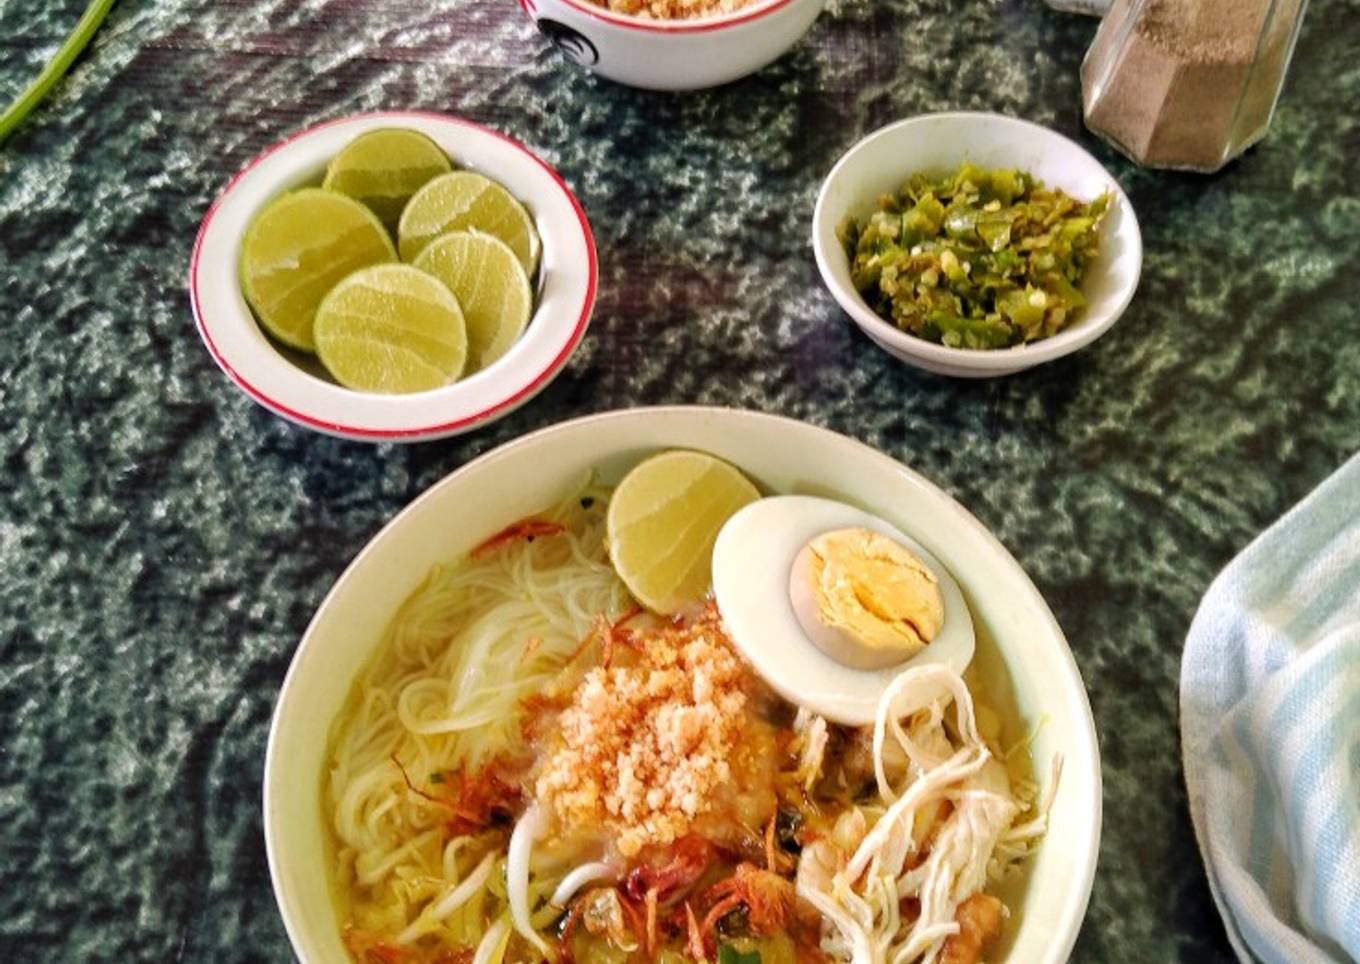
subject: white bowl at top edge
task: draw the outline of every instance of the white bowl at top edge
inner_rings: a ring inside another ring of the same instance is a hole
[[[921,115],[891,124],[860,140],[843,155],[822,184],[813,216],[812,243],[821,276],[837,302],[875,343],[902,361],[935,373],[971,379],[1012,374],[1074,352],[1104,334],[1120,318],[1137,289],[1142,260],[1142,239],[1133,207],[1115,179],[1088,152],[1069,139],[1041,125],[998,114],[957,112]],[[966,160],[983,167],[1021,169],[1083,201],[1110,190],[1115,200],[1101,227],[1100,252],[1080,287],[1089,304],[1075,323],[1052,337],[1013,348],[997,350],[954,349],[908,334],[870,309],[852,284],[848,257],[836,236],[836,227],[847,214],[865,218],[873,209],[878,196],[894,192],[914,172],[944,173]]]
[[[519,0],[521,8],[566,58],[602,77],[635,87],[660,90],[689,90],[716,86],[744,77],[768,65],[791,47],[807,32],[823,7],[825,0],[757,0],[746,8],[705,18],[664,20],[620,14],[586,0]]]
[[[344,961],[338,914],[332,901],[321,791],[328,732],[361,667],[371,658],[388,620],[435,564],[456,557],[506,525],[555,502],[592,468],[610,483],[648,453],[678,447],[701,449],[731,461],[768,492],[795,492],[840,498],[875,513],[921,542],[954,575],[969,603],[980,636],[995,638],[992,654],[1013,688],[1019,713],[1035,732],[1032,748],[1042,794],[1054,779],[1048,763],[1061,756],[1063,769],[1051,812],[1051,831],[1030,859],[1030,879],[1018,898],[1011,951],[1001,960],[1016,964],[1061,964],[1067,960],[1085,914],[1098,854],[1102,803],[1099,755],[1090,707],[1076,664],[1056,620],[1032,583],[1003,546],[959,504],[910,468],[852,439],[791,419],[747,411],[677,406],[606,413],[560,424],[517,439],[465,465],[425,492],[379,532],[345,570],[318,609],[299,644],[277,700],[266,752],[263,800],[265,837],[274,892],[293,947],[302,962]]]
[[[200,335],[216,363],[237,386],[259,404],[292,422],[327,434],[366,441],[413,441],[444,437],[472,430],[506,415],[541,391],[561,370],[585,333],[594,306],[598,269],[593,236],[582,207],[556,172],[528,149],[503,134],[459,117],[410,111],[384,111],[340,118],[305,129],[262,153],[235,176],[205,215],[193,251],[189,275],[191,302]],[[264,334],[243,297],[238,272],[240,244],[252,219],[267,203],[285,191],[320,183],[328,161],[359,134],[386,126],[418,130],[440,145],[457,167],[479,171],[503,184],[529,211],[543,243],[534,310],[526,331],[505,355],[485,369],[441,389],[406,395],[387,395],[354,391],[304,370]]]

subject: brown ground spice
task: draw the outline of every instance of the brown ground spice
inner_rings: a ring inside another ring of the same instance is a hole
[[[1287,63],[1303,0],[1115,0],[1082,66],[1083,93],[1087,124],[1140,162],[1153,166],[1214,170],[1260,138],[1268,126]]]

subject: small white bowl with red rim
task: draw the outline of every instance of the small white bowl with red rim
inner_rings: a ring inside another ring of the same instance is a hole
[[[334,436],[367,441],[413,441],[440,438],[476,429],[513,411],[540,391],[559,373],[583,337],[593,311],[599,268],[592,232],[581,205],[559,175],[539,157],[513,139],[472,121],[433,113],[390,111],[355,115],[317,124],[283,141],[258,156],[233,178],[203,219],[190,261],[189,290],[198,330],[213,359],[240,389],[267,409],[295,423]],[[505,355],[485,369],[444,388],[404,396],[353,391],[328,379],[319,364],[311,365],[267,337],[250,310],[241,289],[238,266],[242,239],[255,214],[285,191],[320,184],[328,161],[353,139],[369,130],[394,127],[416,130],[438,143],[457,168],[479,171],[504,185],[530,212],[543,244],[533,313],[526,331]]]
[[[768,65],[788,50],[806,33],[824,6],[825,0],[757,0],[733,12],[692,19],[662,19],[621,14],[587,0],[519,0],[520,5],[542,33],[568,58],[593,73],[630,86],[660,90],[689,90],[716,86],[744,77]]]
[[[976,112],[950,112],[915,116],[892,124],[864,137],[842,156],[824,181],[813,213],[812,242],[820,274],[834,298],[868,337],[894,357],[925,370],[954,377],[981,378],[1008,375],[1073,353],[1107,332],[1121,316],[1136,292],[1142,264],[1141,232],[1130,201],[1112,175],[1081,146],[1053,130],[1031,122],[999,114]],[[983,350],[949,347],[906,333],[871,309],[852,283],[849,259],[835,232],[844,217],[866,218],[880,196],[895,192],[913,173],[941,174],[953,171],[965,160],[985,168],[1019,169],[1081,200],[1091,200],[1108,190],[1114,199],[1100,226],[1100,250],[1079,286],[1089,304],[1070,326],[1048,338],[1005,349]]]

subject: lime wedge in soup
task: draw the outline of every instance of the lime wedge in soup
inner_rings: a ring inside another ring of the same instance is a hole
[[[712,551],[720,529],[736,511],[759,498],[759,491],[738,469],[708,454],[676,449],[653,456],[635,466],[618,485],[611,500],[607,517],[607,539],[610,558],[621,579],[636,599],[653,612],[668,614],[701,600],[710,588]]]

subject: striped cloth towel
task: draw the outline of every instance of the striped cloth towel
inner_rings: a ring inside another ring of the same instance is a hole
[[[1271,964],[1360,963],[1360,458],[1359,454],[1245,549],[1212,584],[1191,626],[1182,661],[1180,700],[1183,761],[1191,812],[1214,896],[1240,960]]]

